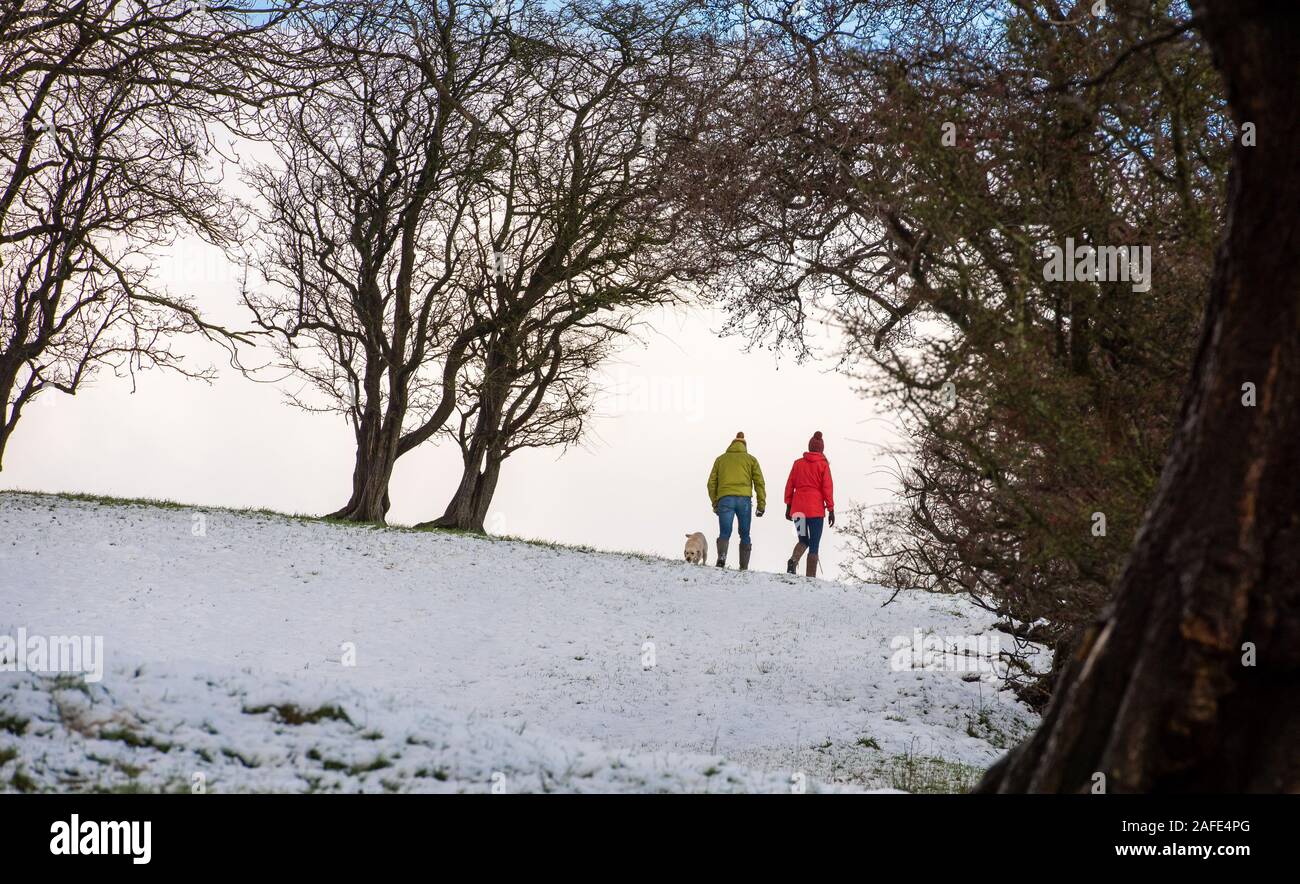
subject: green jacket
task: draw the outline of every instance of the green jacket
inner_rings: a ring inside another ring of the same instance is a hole
[[[738,439],[732,442],[725,453],[716,458],[708,479],[708,490],[712,505],[716,507],[719,499],[725,496],[751,497],[751,488],[757,495],[757,510],[765,510],[766,498],[764,478],[758,460],[748,453],[745,442]]]

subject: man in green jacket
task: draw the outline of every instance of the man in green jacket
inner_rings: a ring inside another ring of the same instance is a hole
[[[719,517],[718,557],[716,566],[724,569],[732,528],[733,518],[739,521],[740,544],[739,561],[741,570],[747,570],[752,549],[750,534],[751,516],[751,489],[757,496],[757,516],[762,517],[765,511],[766,499],[764,479],[758,460],[748,453],[743,432],[738,433],[726,452],[716,458],[707,485],[713,510]]]

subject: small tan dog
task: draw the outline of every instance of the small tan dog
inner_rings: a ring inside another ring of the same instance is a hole
[[[687,534],[684,552],[685,561],[694,564],[705,564],[708,557],[708,545],[705,535],[700,532]]]

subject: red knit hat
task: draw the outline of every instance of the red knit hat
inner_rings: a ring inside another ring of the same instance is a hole
[[[821,431],[816,431],[808,443],[808,450],[811,452],[816,452],[820,453],[824,451],[824,443]]]

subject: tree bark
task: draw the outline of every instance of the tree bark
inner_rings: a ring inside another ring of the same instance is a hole
[[[1217,254],[1202,335],[1177,432],[1154,499],[1109,607],[1081,639],[1037,733],[992,767],[977,790],[989,792],[1087,792],[1102,782],[1108,792],[1300,791],[1300,503],[1300,274],[1294,264],[1300,252],[1300,16],[1295,5],[1253,0],[1201,0],[1194,4],[1203,33],[1226,80],[1229,102],[1238,129],[1230,178],[1226,232]],[[1243,146],[1239,128],[1249,121],[1257,127],[1258,147]]]
[[[488,452],[479,465],[471,466],[467,464],[457,489],[442,516],[425,525],[433,527],[485,533],[485,519],[493,498],[499,477],[503,458],[495,452]]]
[[[458,486],[441,517],[421,525],[432,527],[484,533],[484,522],[496,485],[502,459],[502,426],[509,389],[513,352],[498,341],[490,347],[485,359],[484,378],[479,390],[476,416],[469,436],[460,440],[463,457],[463,470]],[[499,330],[498,335],[506,336],[507,330]]]
[[[473,444],[470,451],[466,453],[461,477],[457,487],[442,516],[420,526],[432,527],[468,531],[483,533],[483,524],[475,524],[474,514],[475,510],[474,502],[476,495],[482,461],[481,455],[476,455]]]
[[[398,454],[403,412],[394,397],[390,397],[386,411],[381,412],[379,387],[377,379],[367,394],[367,406],[356,429],[356,452],[351,497],[344,507],[330,514],[329,518],[351,521],[385,524],[387,512],[390,506],[389,485]],[[405,392],[399,388],[398,393],[404,402]]]
[[[423,525],[427,526],[484,533],[484,523],[496,486],[503,457],[500,438],[501,423],[503,411],[504,388],[499,383],[493,382],[484,385],[476,421],[468,441],[463,439],[463,470],[458,486],[441,517]]]
[[[385,433],[359,432],[351,497],[344,507],[327,516],[334,519],[381,524],[386,524],[386,514],[390,507],[390,499],[388,489],[396,459],[396,439]]]
[[[0,354],[0,396],[4,397],[3,403],[0,407],[0,471],[3,471],[4,454],[9,440],[21,415],[23,405],[22,390],[15,395],[10,393],[16,385],[19,362],[15,359],[4,359],[4,354]],[[14,401],[10,401],[11,395]]]

